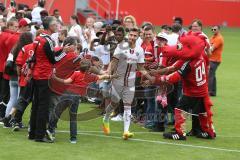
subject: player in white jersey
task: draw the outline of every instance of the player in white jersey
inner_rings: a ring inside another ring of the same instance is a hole
[[[136,41],[139,36],[139,30],[136,28],[132,28],[128,35],[128,42],[124,42],[119,44],[116,49],[109,67],[109,72],[118,74],[118,78],[112,81],[111,96],[111,102],[106,109],[106,114],[103,119],[103,130],[105,134],[110,134],[109,121],[110,116],[115,107],[117,107],[121,98],[124,104],[124,113],[123,117],[124,123],[124,128],[123,139],[127,139],[132,137],[134,133],[130,133],[129,130],[131,119],[131,105],[134,97],[135,89],[135,85],[136,71],[139,70],[147,79],[152,80],[152,78],[147,72],[144,68],[144,51],[141,47],[136,45]]]

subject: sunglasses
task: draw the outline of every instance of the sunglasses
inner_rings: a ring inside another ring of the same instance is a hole
[[[214,28],[210,29],[213,31],[217,31],[218,30]]]
[[[125,23],[132,23],[134,22],[130,20],[126,20]]]

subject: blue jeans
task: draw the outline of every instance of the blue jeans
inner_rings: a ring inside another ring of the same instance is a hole
[[[144,101],[144,105],[146,116],[145,125],[148,126],[153,126],[154,124],[154,120],[156,115],[155,112],[156,114],[156,109],[157,107],[155,97],[156,87],[148,87],[144,89],[144,97],[145,97]]]
[[[54,113],[50,115],[49,128],[50,132],[54,133],[57,125],[58,119],[60,119],[62,113],[68,108],[69,108],[69,117],[66,119],[62,119],[65,120],[69,120],[70,124],[70,137],[73,138],[77,138],[77,116],[78,108],[80,101],[80,96],[78,95],[70,94],[66,94],[59,97],[55,97],[54,99],[59,99],[59,100],[54,109]]]
[[[156,107],[156,103],[155,98],[151,98],[153,99],[145,99],[144,102],[144,106],[146,113],[145,125],[148,126],[152,126],[154,125],[155,113]]]
[[[10,89],[10,99],[7,105],[7,107],[5,117],[9,116],[12,109],[12,108],[16,106],[17,102],[17,101],[19,94],[20,89],[19,88],[18,81],[12,80],[9,81]]]

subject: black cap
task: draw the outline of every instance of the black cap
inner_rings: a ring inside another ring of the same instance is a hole
[[[105,32],[100,31],[96,33],[97,38],[98,37],[104,33]]]

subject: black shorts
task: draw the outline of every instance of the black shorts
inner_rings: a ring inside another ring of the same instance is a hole
[[[180,109],[186,112],[194,114],[205,113],[206,111],[204,105],[204,98],[202,97],[191,97],[183,95],[180,99],[180,100],[176,108]]]

